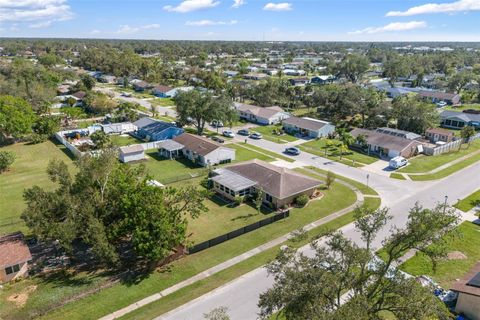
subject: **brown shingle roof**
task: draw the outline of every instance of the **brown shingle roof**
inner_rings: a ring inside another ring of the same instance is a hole
[[[11,234],[0,237],[0,268],[4,268],[21,263],[23,263],[32,259],[30,251],[26,243],[25,243],[23,234],[20,232]]]
[[[283,199],[297,194],[304,191],[320,186],[322,182],[296,172],[287,168],[279,167],[263,161],[257,159],[233,165],[226,167],[227,170],[237,173],[244,177],[257,182],[257,185],[263,189],[267,193],[278,199]]]
[[[466,293],[471,295],[480,296],[480,289],[479,287],[473,286],[468,284],[471,279],[478,273],[480,272],[480,262],[478,262],[462,279],[457,281],[452,285],[451,290],[459,292]]]
[[[236,107],[239,111],[252,114],[259,117],[265,118],[269,118],[279,113],[280,112],[284,112],[283,109],[277,106],[267,107],[261,107],[252,105],[244,104],[237,104]]]
[[[83,91],[79,91],[71,95],[79,99],[83,99],[86,95],[87,94]]]
[[[448,136],[453,136],[453,132],[450,131],[442,128],[432,128],[430,129],[429,129],[425,132],[430,132],[430,133],[443,135]]]
[[[421,97],[436,98],[434,99],[445,100],[450,100],[452,101],[460,98],[459,95],[458,95],[454,93],[449,93],[437,91],[421,91],[418,93]]]
[[[360,135],[364,135],[369,145],[373,145],[380,146],[380,147],[401,152],[406,149],[411,147],[415,147],[422,144],[416,140],[412,140],[375,131],[358,128],[351,131],[352,136],[357,137]]]
[[[158,85],[154,87],[154,91],[155,90],[159,92],[165,93],[170,91],[174,89],[173,88],[168,86],[160,85]]]
[[[216,143],[209,139],[204,137],[192,134],[186,133],[182,134],[171,139],[185,146],[186,149],[201,155],[205,156],[218,148],[222,147],[221,145]]]

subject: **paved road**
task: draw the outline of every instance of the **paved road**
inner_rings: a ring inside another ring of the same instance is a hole
[[[375,241],[375,246],[381,247],[381,243],[389,234],[392,226],[403,227],[408,216],[408,211],[417,201],[425,207],[433,207],[436,203],[445,201],[445,196],[448,196],[448,203],[452,204],[468,195],[480,187],[480,162],[442,180],[429,182],[419,182],[395,180],[370,172],[369,184],[377,190],[382,198],[382,204],[389,207],[394,217],[386,227],[380,232],[378,237]],[[264,268],[259,268],[207,294],[157,318],[157,319],[180,320],[199,320],[204,319],[203,314],[219,306],[226,306],[231,319],[247,320],[257,318],[258,309],[257,304],[260,294],[268,289],[273,283],[273,279],[268,276]],[[366,172],[360,169],[353,168],[337,163],[333,163],[329,160],[303,152],[297,159],[309,165],[313,165],[319,168],[329,170],[355,180],[366,183]],[[262,140],[258,141],[249,140],[249,143],[260,146],[271,151],[282,152],[285,146]],[[363,245],[360,237],[354,228],[352,223],[340,229],[344,234],[358,244]],[[312,254],[309,245],[299,249],[306,254]]]
[[[112,89],[103,87],[96,87],[95,90],[105,93],[110,94],[114,96],[114,98],[128,102],[134,103],[138,103],[140,105],[150,110],[151,106],[151,104],[148,99],[143,99],[132,97],[126,97],[124,96],[120,93]],[[165,115],[169,116],[173,118],[176,118],[177,114],[175,110],[172,108],[157,106],[156,108],[158,113],[161,115]]]

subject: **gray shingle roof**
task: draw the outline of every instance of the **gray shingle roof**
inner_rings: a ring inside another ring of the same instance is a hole
[[[139,144],[135,144],[137,145],[132,145],[128,146],[120,147],[120,153],[124,154],[129,154],[142,153],[144,152],[144,148]]]
[[[320,129],[329,124],[328,122],[323,121],[304,118],[294,117],[290,117],[287,119],[283,120],[283,123],[295,126],[299,128],[311,130],[315,131]]]
[[[411,140],[404,138],[371,130],[357,128],[351,131],[352,136],[357,137],[360,135],[364,135],[369,145],[374,145],[391,150],[395,150],[400,152],[406,149],[411,147],[415,147],[422,144],[415,140]]]
[[[284,112],[283,109],[277,106],[267,107],[263,107],[245,104],[235,103],[235,106],[237,110],[242,112],[249,113],[256,116],[267,119],[274,116],[280,112]]]
[[[161,148],[170,151],[180,150],[184,148],[184,145],[177,142],[173,140],[168,139],[168,140],[161,141],[157,144],[158,146],[158,148]]]
[[[465,121],[466,122],[474,121],[475,122],[480,121],[480,114],[474,114],[461,112],[455,111],[451,111],[445,110],[447,111],[443,111],[440,115],[441,118],[444,119],[455,117],[459,118]]]

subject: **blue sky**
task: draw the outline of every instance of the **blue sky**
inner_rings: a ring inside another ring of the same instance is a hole
[[[340,0],[152,0],[0,0],[0,37],[70,37],[93,38],[149,39],[240,40],[259,40],[276,41],[285,40],[320,41],[480,41],[480,0]]]

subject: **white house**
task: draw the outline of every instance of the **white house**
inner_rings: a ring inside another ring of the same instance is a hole
[[[155,96],[163,98],[167,98],[174,97],[177,93],[177,89],[167,86],[159,85],[157,86],[155,86],[152,90],[152,92]]]
[[[146,159],[145,158],[145,154],[144,149],[141,145],[137,144],[135,145],[127,146],[119,148],[119,158],[121,162],[126,163],[134,161],[138,161]]]
[[[250,122],[262,124],[267,125],[279,123],[283,120],[291,116],[282,110],[284,109],[277,106],[267,107],[261,107],[247,104],[235,103],[235,108],[236,108],[240,118],[244,119]]]
[[[136,131],[138,129],[137,128],[133,123],[129,122],[124,122],[120,123],[102,124],[101,125],[102,131],[107,134],[122,134]]]
[[[182,154],[191,161],[201,166],[208,166],[231,162],[231,161],[235,160],[235,149],[227,148],[204,137],[186,133],[184,133],[173,138],[172,140],[182,145],[183,145]]]
[[[315,138],[325,137],[331,134],[335,131],[335,126],[328,122],[316,119],[306,117],[302,118],[296,117],[290,117],[282,122],[283,128],[285,131],[291,134],[299,134],[306,137]]]

